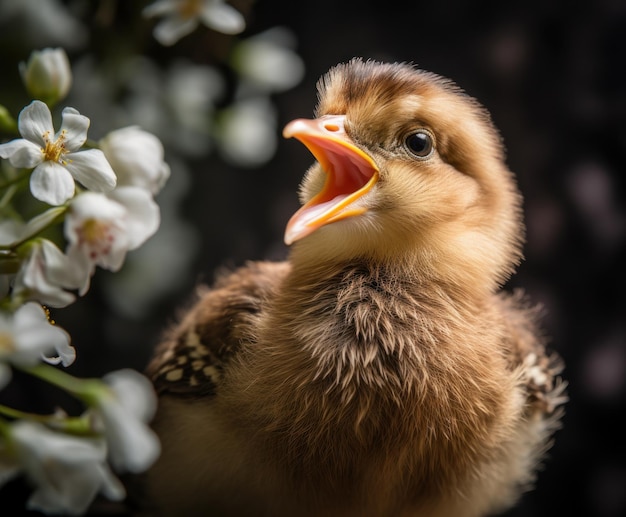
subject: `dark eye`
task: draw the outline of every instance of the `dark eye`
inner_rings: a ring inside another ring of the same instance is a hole
[[[417,157],[424,158],[428,157],[432,153],[434,148],[433,139],[429,132],[422,130],[410,134],[406,137],[405,144],[408,150]]]

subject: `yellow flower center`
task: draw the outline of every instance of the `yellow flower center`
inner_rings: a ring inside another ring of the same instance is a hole
[[[50,135],[50,131],[46,131],[43,135],[45,146],[42,150],[45,160],[65,164],[62,158],[68,151],[65,147],[66,131],[62,130],[60,134],[56,140],[52,141]]]
[[[12,352],[14,349],[14,343],[12,335],[9,333],[0,331],[0,356],[2,352]]]
[[[83,240],[91,244],[104,240],[105,240],[109,233],[109,225],[105,224],[100,221],[96,219],[88,219],[84,221],[81,230],[81,235]]]
[[[82,245],[86,246],[90,257],[95,260],[99,256],[106,255],[110,253],[115,240],[115,236],[114,231],[110,222],[102,221],[93,218],[84,220],[78,232],[80,241]]]
[[[180,16],[184,19],[194,18],[192,17],[198,16],[201,11],[202,7],[203,0],[181,0],[179,3],[179,8],[178,8]]]

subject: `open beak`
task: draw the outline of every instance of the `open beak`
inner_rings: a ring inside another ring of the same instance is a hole
[[[325,183],[321,191],[305,204],[292,216],[287,225],[284,239],[287,246],[310,234],[324,225],[364,213],[367,208],[351,205],[371,190],[378,180],[379,170],[372,158],[354,144],[345,131],[345,115],[329,115],[314,119],[296,119],[289,123],[283,131],[283,136],[287,138],[295,137],[307,147],[327,174]]]

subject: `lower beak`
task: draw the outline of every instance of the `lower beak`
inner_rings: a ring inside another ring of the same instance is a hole
[[[298,210],[291,218],[286,227],[285,241],[288,245],[310,234],[324,225],[364,213],[367,209],[362,206],[354,206],[355,202],[371,190],[378,180],[379,170],[372,158],[358,147],[345,132],[345,115],[328,115],[315,119],[297,119],[289,123],[283,131],[283,136],[287,138],[295,137],[309,149],[328,176],[321,191]]]

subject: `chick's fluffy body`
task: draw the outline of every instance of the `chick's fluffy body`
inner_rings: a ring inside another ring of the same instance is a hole
[[[370,192],[357,201],[367,210],[362,215],[331,223],[295,243],[286,263],[254,263],[221,277],[211,290],[205,291],[160,346],[148,370],[160,395],[160,410],[154,425],[162,440],[164,454],[145,481],[149,513],[157,515],[232,515],[378,517],[394,516],[475,517],[508,508],[529,485],[558,420],[562,388],[557,361],[548,356],[535,322],[535,310],[527,306],[520,294],[506,295],[498,289],[519,260],[523,234],[517,189],[504,161],[500,140],[485,111],[448,81],[408,65],[355,61],[334,68],[320,82],[317,115],[346,115],[346,132],[380,167],[380,179]],[[408,133],[425,128],[434,136],[435,152],[418,160],[404,145]],[[302,202],[310,200],[323,185],[325,174],[317,163],[307,173],[301,189]]]

